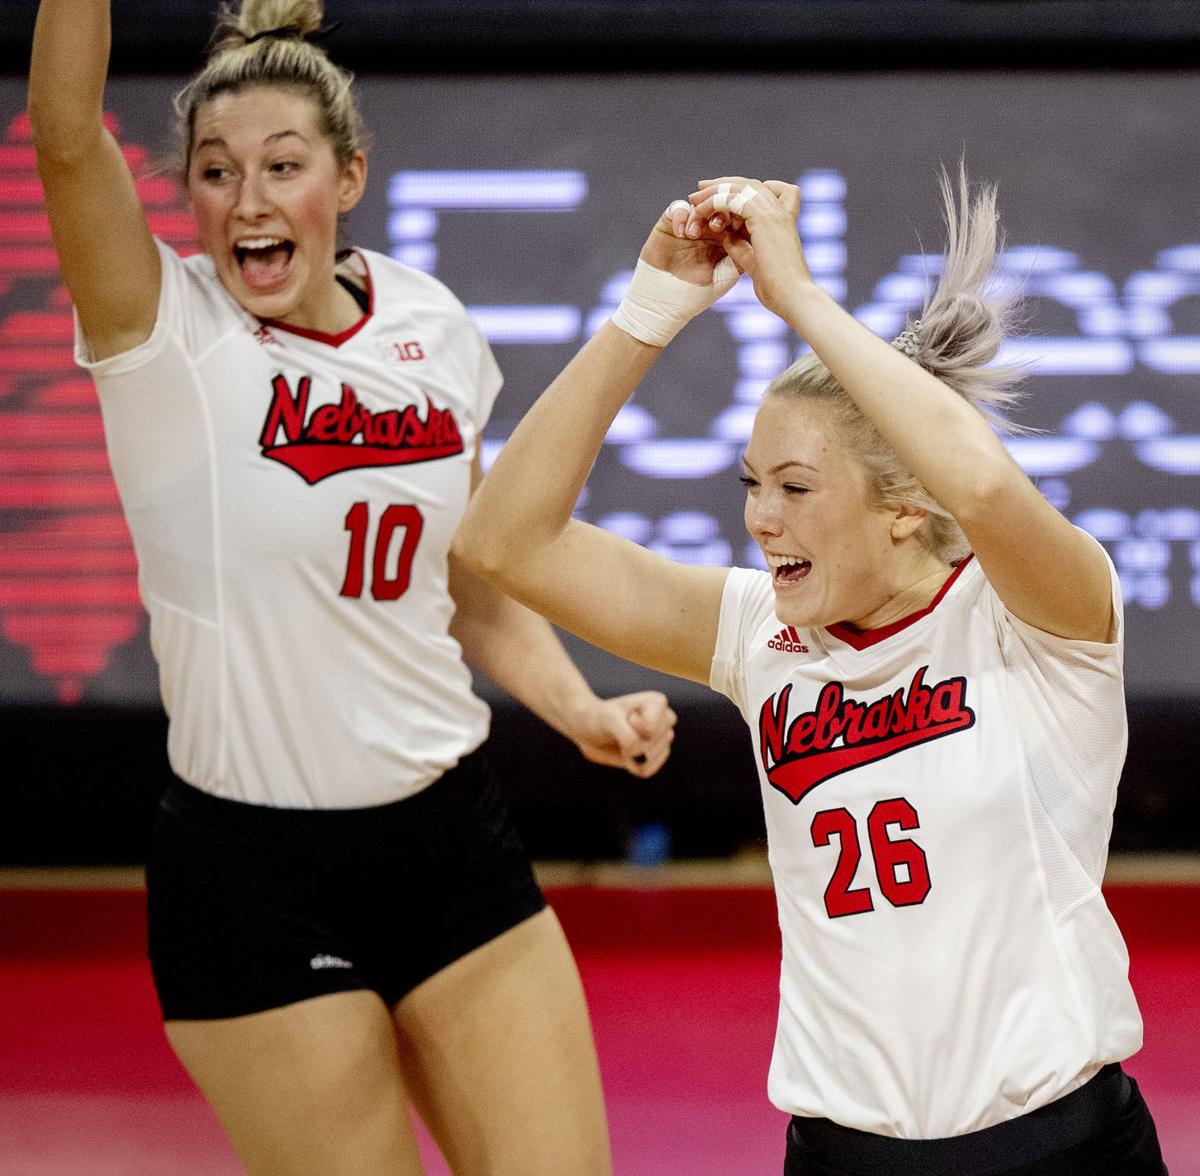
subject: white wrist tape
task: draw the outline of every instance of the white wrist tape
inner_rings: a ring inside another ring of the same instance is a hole
[[[730,257],[724,257],[713,270],[713,282],[704,286],[694,284],[651,266],[639,259],[636,266],[633,279],[612,318],[613,324],[640,341],[663,348],[693,318],[717,300],[736,283],[741,274]]]

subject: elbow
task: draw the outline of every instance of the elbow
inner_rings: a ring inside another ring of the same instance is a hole
[[[27,91],[27,111],[31,138],[39,168],[54,167],[70,168],[90,163],[103,151],[107,134],[102,98],[81,95],[55,78],[51,78],[44,66],[33,71]]]
[[[536,587],[541,572],[553,558],[562,534],[561,529],[547,525],[535,509],[529,509],[495,487],[480,486],[472,497],[451,541],[451,554],[463,567],[509,595],[524,593]]]
[[[451,540],[451,554],[460,566],[509,596],[522,597],[537,585],[540,569],[544,567],[545,548],[527,531],[517,531],[493,525],[485,518],[476,518],[470,507]]]
[[[452,539],[450,553],[460,564],[479,577],[501,587],[505,586],[506,561],[503,557],[503,545],[488,541],[483,528],[475,524],[469,514],[459,525]]]
[[[104,132],[102,123],[95,125],[61,117],[57,114],[41,109],[31,97],[29,108],[30,132],[39,171],[44,176],[47,170],[60,171],[77,167],[95,154],[98,137]]]
[[[42,105],[31,91],[29,95],[27,112],[29,121],[30,137],[39,167],[47,162],[55,155],[63,150],[62,144],[65,138],[52,113],[43,109]]]
[[[27,110],[31,140],[39,158],[61,149],[61,144],[70,137],[64,130],[61,118],[55,104],[40,92],[43,88],[31,82],[27,98]]]
[[[950,510],[959,524],[969,531],[974,524],[996,517],[996,513],[1017,490],[1019,480],[1013,477],[1012,470],[1004,466],[989,466],[981,463]]]

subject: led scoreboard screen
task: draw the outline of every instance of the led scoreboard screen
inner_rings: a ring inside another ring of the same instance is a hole
[[[1200,693],[1200,87],[1192,74],[904,74],[890,75],[359,78],[361,104],[375,137],[368,194],[347,225],[346,238],[439,276],[467,305],[491,342],[507,380],[483,446],[486,466],[529,404],[616,305],[653,217],[700,178],[731,173],[797,181],[804,193],[800,225],[813,275],[863,322],[888,337],[924,299],[942,242],[935,169],[965,156],[973,177],[996,182],[1008,239],[995,276],[1028,297],[1029,319],[1001,358],[1025,366],[1027,398],[1017,418],[1032,429],[1007,444],[1057,507],[1103,542],[1119,569],[1126,602],[1129,690],[1146,695]],[[129,540],[108,468],[95,390],[72,362],[70,305],[56,271],[24,110],[24,81],[0,79],[0,702],[153,703],[158,692]],[[741,523],[740,457],[763,386],[806,346],[757,302],[747,280],[682,333],[614,424],[577,514],[681,561],[758,565]],[[109,84],[106,108],[138,177],[153,232],[184,252],[196,247],[184,191],[169,171],[146,167],[170,147],[169,103],[178,81],[120,78]]]

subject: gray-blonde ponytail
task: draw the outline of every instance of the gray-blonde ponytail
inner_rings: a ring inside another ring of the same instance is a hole
[[[1017,399],[1012,389],[1023,375],[1018,369],[991,365],[1016,319],[1016,299],[993,284],[990,273],[1002,242],[994,186],[983,186],[972,197],[964,168],[960,165],[957,188],[943,169],[940,182],[946,228],[946,244],[941,275],[917,322],[910,321],[894,344],[1003,427],[1000,411]]]
[[[1016,320],[1017,300],[992,282],[991,272],[1001,240],[994,188],[982,187],[972,194],[962,166],[956,186],[944,170],[940,178],[947,238],[941,275],[918,320],[911,320],[892,344],[967,400],[1000,428],[1009,428],[1000,412],[1017,398],[1012,388],[1022,376],[1019,370],[991,364]],[[866,470],[877,500],[884,505],[912,505],[929,513],[920,537],[937,556],[949,562],[966,554],[968,546],[959,525],[906,468],[893,449],[815,355],[805,356],[772,380],[764,395],[821,402],[830,409],[838,437]]]

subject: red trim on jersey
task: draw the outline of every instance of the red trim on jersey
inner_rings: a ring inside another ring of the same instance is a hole
[[[273,329],[285,331],[335,348],[339,347],[357,334],[374,315],[374,286],[369,265],[365,257],[355,249],[357,256],[361,258],[364,266],[367,287],[368,307],[366,312],[356,323],[339,333],[333,334],[291,325],[281,321],[263,318],[260,322]]]
[[[839,622],[826,627],[827,632],[844,641],[856,650],[863,650],[880,642],[901,631],[933,611],[941,601],[957,578],[973,557],[970,553],[966,558],[956,565],[928,606],[887,625],[878,628],[863,630],[847,623]]]

